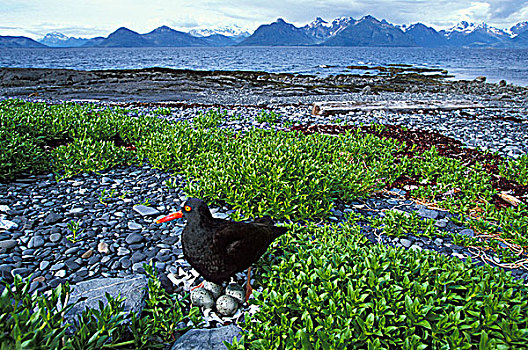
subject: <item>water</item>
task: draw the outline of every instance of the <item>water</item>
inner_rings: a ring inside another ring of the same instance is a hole
[[[130,69],[154,67],[201,70],[246,70],[279,73],[289,72],[302,74],[327,75],[359,73],[345,68],[351,65],[385,66],[389,64],[408,64],[416,66],[445,69],[457,79],[473,79],[478,76],[486,76],[489,82],[497,82],[502,79],[514,84],[524,86],[528,86],[528,49],[481,49],[445,48],[437,49],[415,48],[367,48],[345,47],[225,47],[215,48],[100,48],[0,49],[0,67],[66,68],[84,70],[113,69]]]

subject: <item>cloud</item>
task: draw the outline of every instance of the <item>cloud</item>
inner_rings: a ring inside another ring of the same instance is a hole
[[[272,22],[280,17],[298,26],[303,26],[318,17],[330,21],[337,17],[348,16],[359,18],[369,14],[396,24],[407,24],[421,22],[439,29],[452,26],[462,20],[487,23],[504,28],[528,19],[528,0],[344,0],[269,0],[265,1],[245,0],[177,0],[151,0],[147,2],[139,0],[78,0],[74,1],[56,0],[0,0],[0,21],[2,25],[0,35],[17,32],[20,36],[24,32],[32,37],[41,37],[48,32],[57,30],[71,36],[106,36],[123,25],[142,34],[162,25],[168,25],[174,28],[187,31],[194,28],[218,27],[228,25],[237,25],[250,31],[256,29],[259,25]]]

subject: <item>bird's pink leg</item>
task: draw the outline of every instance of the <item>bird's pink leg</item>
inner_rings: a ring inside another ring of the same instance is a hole
[[[246,294],[245,301],[247,302],[252,293],[253,289],[250,283],[251,271],[251,267],[248,268],[247,277],[246,290]]]
[[[196,289],[201,288],[204,286],[204,282],[201,282],[200,284],[190,289],[190,291],[192,291]]]

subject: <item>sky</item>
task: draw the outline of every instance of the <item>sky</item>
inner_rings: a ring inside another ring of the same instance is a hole
[[[461,21],[476,22],[484,22],[502,29],[509,28],[516,23],[528,20],[528,0],[488,0],[484,1],[444,0],[398,0],[394,1],[382,0],[210,0],[151,0],[147,1],[129,0],[0,0],[0,35],[19,35],[40,39],[47,33],[55,31],[74,37],[82,37],[107,36],[118,28],[123,26],[140,33],[146,33],[162,25],[184,31],[203,28],[215,28],[235,25],[253,32],[259,25],[273,22],[279,17],[297,26],[302,26],[312,21],[317,17],[330,21],[337,17],[350,16],[356,19],[369,15],[397,24],[408,24],[421,22],[438,30],[450,27]]]

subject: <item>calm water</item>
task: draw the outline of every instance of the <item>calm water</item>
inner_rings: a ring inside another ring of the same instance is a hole
[[[528,86],[528,49],[435,49],[413,48],[356,48],[334,47],[224,47],[220,48],[113,48],[25,49],[0,49],[0,67],[22,67],[67,68],[84,70],[105,69],[123,69],[157,67],[200,70],[254,70],[272,72],[284,72],[325,75],[351,73],[346,67],[352,65],[367,65],[411,64],[417,66],[447,69],[457,79],[472,79],[481,75],[486,76],[488,81],[495,82],[504,79],[511,83],[524,86]]]

